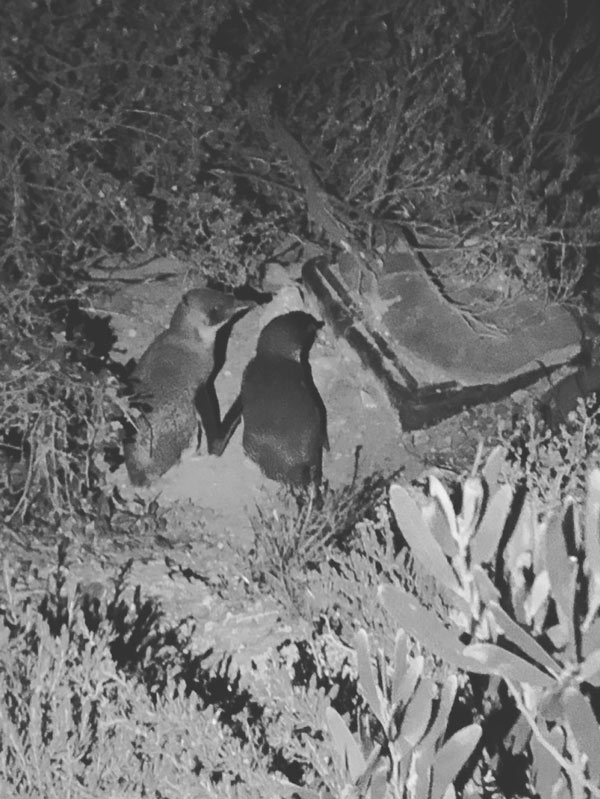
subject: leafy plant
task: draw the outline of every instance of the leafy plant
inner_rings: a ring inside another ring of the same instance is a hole
[[[570,495],[580,498],[584,496],[589,466],[597,464],[598,421],[595,394],[588,399],[580,398],[575,410],[571,411],[568,419],[558,425],[546,425],[533,412],[519,422],[511,432],[508,443],[509,453],[508,458],[513,464],[512,477],[514,481],[523,480],[530,491],[547,501],[551,498],[558,503],[563,498]]]
[[[355,643],[359,676],[359,685],[371,711],[379,723],[381,742],[374,744],[370,736],[363,735],[363,746],[359,747],[339,714],[331,707],[328,712],[327,719],[337,756],[338,767],[344,775],[346,784],[354,786],[359,795],[372,797],[401,796],[440,798],[447,795],[454,779],[476,747],[482,731],[478,724],[468,725],[443,742],[459,681],[451,674],[443,683],[423,674],[424,660],[422,656],[411,656],[406,634],[398,633],[392,663],[387,662],[381,650],[373,665],[366,631],[360,630]],[[308,792],[302,792],[307,799]]]
[[[382,474],[376,473],[361,481],[336,489],[325,486],[319,496],[312,494],[297,496],[285,489],[280,490],[276,501],[257,506],[256,513],[251,520],[255,534],[255,541],[251,556],[254,580],[274,592],[279,601],[303,615],[306,608],[307,597],[315,588],[312,577],[322,573],[321,569],[332,558],[338,560],[340,552],[350,553],[354,548],[353,543],[357,536],[356,525],[371,514],[383,497],[387,481]]]
[[[303,646],[282,648],[253,679],[250,691],[226,656],[214,669],[207,669],[190,619],[171,626],[156,603],[128,585],[128,567],[115,577],[112,591],[101,581],[77,586],[66,561],[67,550],[63,547],[46,591],[41,594],[32,574],[23,581],[5,565],[3,598],[0,608],[0,780],[6,796],[111,796],[120,791],[132,795],[171,794],[175,784],[178,796],[234,796],[261,797],[279,792],[292,778],[310,784],[319,778],[311,759],[316,747],[316,764],[322,763],[321,743],[325,709],[329,701],[347,702],[354,693],[352,679],[332,667],[329,679],[317,679],[316,672],[326,661],[316,648],[313,659]]]
[[[28,353],[23,350],[21,366],[15,365],[0,391],[0,406],[2,410],[5,459],[5,476],[18,475],[11,480],[7,478],[0,500],[7,520],[29,521],[43,513],[56,523],[68,516],[90,517],[96,510],[97,489],[102,486],[107,467],[103,459],[104,447],[117,440],[116,411],[119,402],[115,382],[84,371],[79,364],[70,361],[66,349],[56,340],[53,347],[32,344]]]
[[[520,714],[512,732],[524,747],[530,741],[533,760],[532,780],[542,795],[560,779],[563,791],[575,796],[582,789],[598,792],[600,735],[589,692],[597,683],[599,656],[597,614],[600,602],[596,585],[599,566],[598,533],[600,521],[600,472],[594,469],[589,473],[586,502],[581,511],[572,503],[544,517],[535,512],[535,501],[525,492],[516,492],[508,485],[499,483],[500,449],[493,454],[484,470],[485,482],[471,476],[463,487],[461,513],[456,513],[445,490],[436,478],[430,478],[431,503],[425,515],[402,486],[391,486],[390,505],[416,559],[435,576],[451,609],[444,622],[398,586],[384,585],[380,589],[382,600],[401,628],[421,642],[426,649],[459,669],[500,678],[507,686]],[[489,578],[486,564],[492,564],[496,585]],[[514,732],[526,724],[528,733]],[[497,586],[502,586],[507,593],[503,597]]]

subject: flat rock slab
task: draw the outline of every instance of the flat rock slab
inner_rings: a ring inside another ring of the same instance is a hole
[[[582,332],[576,317],[565,307],[557,305],[540,306],[532,299],[522,299],[505,308],[474,317],[448,299],[436,283],[422,257],[408,246],[383,256],[383,267],[377,277],[376,291],[360,295],[349,288],[357,278],[355,262],[350,255],[343,254],[338,265],[329,265],[322,259],[311,260],[304,269],[304,279],[316,296],[337,332],[344,335],[382,382],[398,411],[404,427],[412,430],[433,423],[470,405],[497,400],[539,379],[557,367],[574,359],[581,352]]]

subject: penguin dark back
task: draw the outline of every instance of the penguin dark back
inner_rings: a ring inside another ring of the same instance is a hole
[[[126,464],[131,481],[137,485],[147,484],[165,472],[178,461],[184,449],[189,446],[198,430],[197,416],[194,402],[198,388],[215,378],[215,342],[218,331],[248,305],[222,292],[204,288],[191,290],[184,295],[174,312],[168,329],[157,336],[142,356],[132,374],[134,395],[132,404],[140,410],[135,429],[125,442],[124,448]]]
[[[269,322],[260,333],[255,356],[244,370],[241,393],[242,414],[244,425],[243,444],[246,454],[257,463],[267,477],[294,486],[304,487],[322,480],[322,447],[328,447],[326,408],[314,383],[308,357],[318,331],[324,325],[311,315],[301,311],[293,311],[277,317]]]

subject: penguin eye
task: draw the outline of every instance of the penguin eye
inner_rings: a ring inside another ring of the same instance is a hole
[[[227,308],[225,304],[221,304],[212,307],[209,312],[208,316],[211,324],[219,324],[225,321],[228,316],[227,312]]]

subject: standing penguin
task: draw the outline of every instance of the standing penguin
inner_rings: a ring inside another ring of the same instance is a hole
[[[133,439],[125,442],[124,448],[126,465],[132,484],[142,485],[161,475],[176,463],[198,429],[196,406],[196,394],[213,397],[214,388],[210,391],[217,373],[223,365],[228,334],[234,321],[249,305],[218,291],[204,288],[191,290],[185,294],[174,312],[168,329],[157,336],[140,359],[132,375],[135,393],[135,404],[143,411],[136,423],[137,430]],[[203,424],[209,452],[218,436],[219,412],[205,399],[198,407]],[[217,347],[217,335],[222,329],[226,335]]]
[[[275,318],[266,325],[259,335],[256,354],[245,369],[240,396],[241,408],[244,423],[243,444],[246,454],[258,464],[267,477],[294,486],[306,487],[321,480],[323,447],[328,448],[326,409],[312,377],[308,356],[317,332],[324,324],[305,312],[294,311]]]

